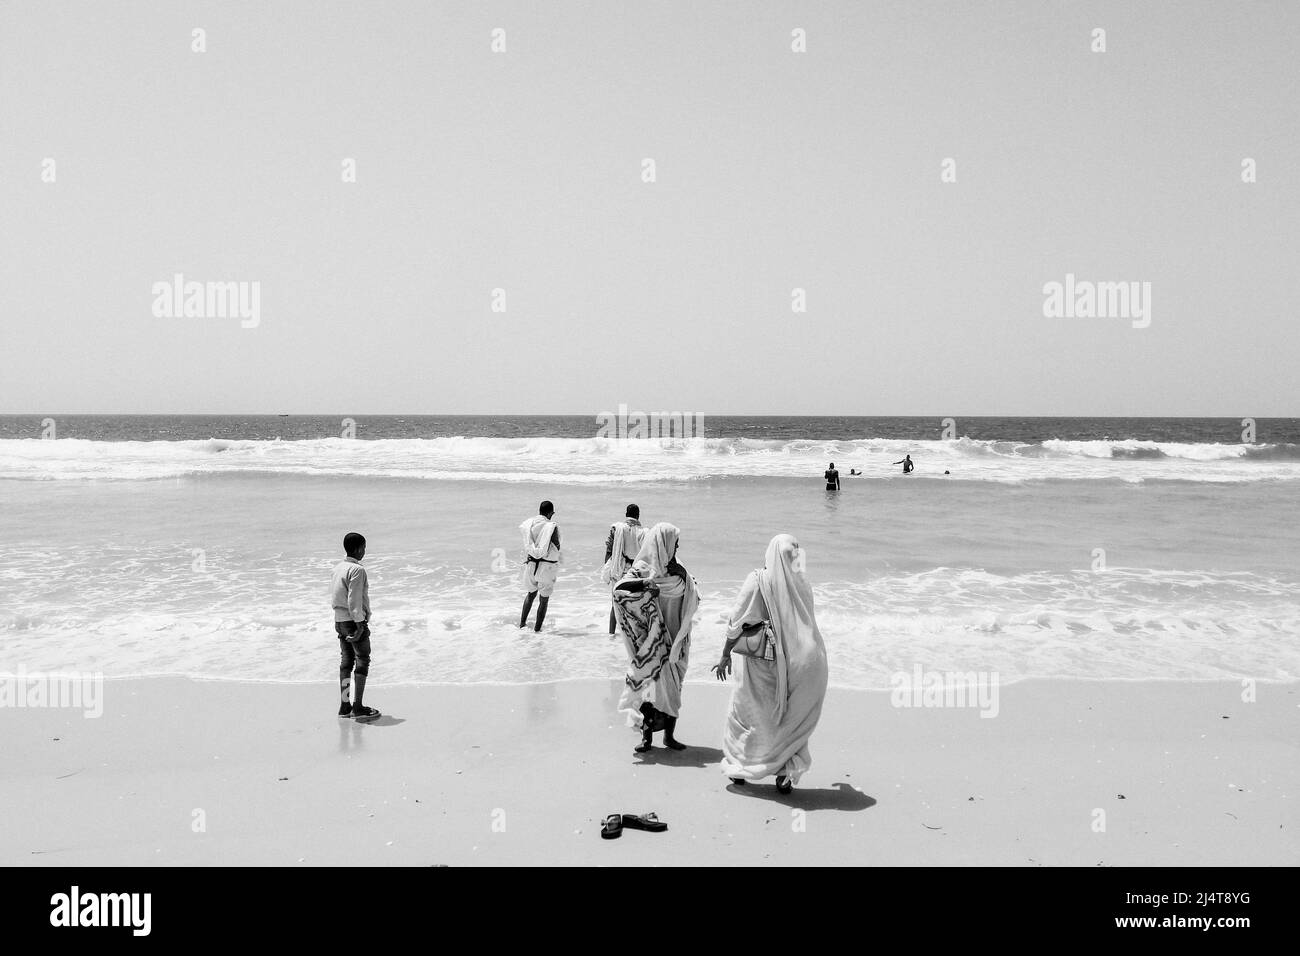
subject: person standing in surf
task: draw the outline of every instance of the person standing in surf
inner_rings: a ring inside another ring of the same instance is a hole
[[[380,711],[363,705],[363,697],[368,676],[371,654],[370,631],[370,610],[367,573],[361,563],[366,553],[366,540],[360,533],[352,532],[345,535],[343,542],[346,557],[334,567],[332,572],[331,593],[336,633],[340,643],[340,698],[339,717],[369,720],[380,716]]]
[[[892,463],[895,464],[899,464],[903,465],[903,474],[909,474],[913,470],[914,464],[909,455],[905,455],[905,459]]]
[[[839,473],[835,466],[834,462],[830,462],[828,468],[824,474],[826,485],[826,490],[840,490],[840,480]]]
[[[635,504],[630,504],[626,507],[624,520],[611,524],[605,543],[605,563],[602,570],[602,581],[610,586],[612,594],[613,588],[632,565],[644,539],[645,531],[639,520],[639,507]],[[617,623],[615,606],[611,603],[609,622],[609,635],[615,634]]]
[[[519,526],[523,536],[524,560],[522,571],[522,583],[526,591],[519,625],[521,629],[527,626],[528,615],[536,598],[538,606],[534,631],[540,632],[557,579],[560,556],[560,535],[558,526],[554,521],[554,506],[550,500],[540,502],[538,515],[526,520]]]

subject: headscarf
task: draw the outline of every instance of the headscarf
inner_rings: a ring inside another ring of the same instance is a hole
[[[657,579],[670,576],[667,568],[676,553],[680,533],[678,527],[666,522],[659,522],[649,529],[633,562],[632,569],[638,576]]]

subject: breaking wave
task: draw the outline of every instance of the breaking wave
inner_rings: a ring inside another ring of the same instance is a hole
[[[816,477],[833,460],[845,478],[852,468],[873,479],[902,477],[894,461],[911,454],[917,466],[913,477],[1007,482],[1082,480],[1239,482],[1300,479],[1300,444],[1189,443],[1118,440],[1024,442],[962,438],[948,441],[866,438],[854,440],[711,438],[670,439],[448,437],[365,440],[329,439],[287,440],[120,441],[0,439],[0,478],[15,480],[151,480],[213,474],[259,473],[443,480],[485,480],[589,483],[667,481],[751,477]]]

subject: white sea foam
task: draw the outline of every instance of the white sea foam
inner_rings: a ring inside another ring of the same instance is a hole
[[[887,688],[890,674],[916,666],[945,670],[998,672],[1003,680],[1043,677],[1138,679],[1300,679],[1300,584],[1257,573],[1128,569],[1000,574],[972,568],[939,568],[911,574],[881,574],[858,582],[820,581],[814,586],[819,624],[826,640],[836,686]],[[70,555],[56,574],[40,555],[7,572],[6,590],[21,597],[0,611],[0,634],[10,659],[32,670],[79,669],[113,676],[184,674],[197,677],[285,681],[328,680],[336,642],[322,595],[322,562],[269,556],[253,564],[237,553],[212,553],[208,573],[164,572],[177,556],[124,550]],[[626,665],[622,642],[607,635],[608,593],[598,582],[595,566],[568,568],[543,636],[515,629],[518,600],[515,572],[432,565],[416,554],[371,563],[380,602],[374,623],[376,653],[385,682],[528,683],[577,678],[618,679]],[[692,643],[690,676],[703,680],[721,648],[726,617],[741,581],[702,581],[703,597]]]
[[[149,480],[211,474],[256,473],[449,480],[577,483],[676,481],[737,477],[815,477],[833,459],[845,478],[852,467],[872,478],[902,477],[894,461],[909,453],[918,465],[913,478],[939,478],[950,470],[949,479],[1009,482],[1076,480],[1243,482],[1300,480],[1300,446],[1289,444],[1244,444],[1051,440],[1040,443],[973,440],[929,441],[870,438],[849,441],[722,438],[619,440],[603,438],[451,438],[424,439],[259,441],[218,439],[166,442],[12,439],[0,440],[0,478],[19,480]]]

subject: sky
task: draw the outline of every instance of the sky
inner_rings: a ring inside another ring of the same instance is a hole
[[[1300,352],[1300,3],[644,2],[37,2],[2,0],[0,33],[0,414],[123,413],[594,414],[620,406],[703,414],[1296,416]],[[1076,281],[1151,283],[1149,325],[1118,317],[1045,316],[1045,284]],[[154,286],[184,281],[258,283],[257,325],[236,316],[168,314]]]

